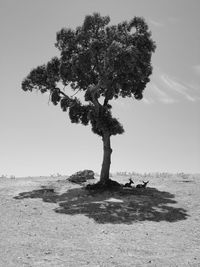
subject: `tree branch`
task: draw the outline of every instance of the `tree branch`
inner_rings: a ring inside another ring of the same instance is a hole
[[[76,91],[73,95],[69,96],[72,97],[76,95],[81,89],[78,89],[77,92]]]
[[[98,114],[99,114],[100,108],[103,106],[99,103],[98,99],[100,95],[98,91],[99,91],[99,87],[100,81],[99,82],[97,85],[92,85],[87,89],[90,96],[90,99],[89,99],[93,104],[97,113]]]
[[[66,97],[67,96],[64,92],[59,89],[59,93]]]
[[[106,97],[105,97],[103,105],[104,107],[108,105],[108,101],[110,100]]]

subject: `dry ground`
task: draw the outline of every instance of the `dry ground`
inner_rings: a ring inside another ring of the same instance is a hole
[[[0,178],[0,267],[80,267],[84,266],[95,267],[104,267],[163,266],[200,266],[200,175],[167,175],[163,174],[160,178],[155,175],[148,177],[150,181],[149,186],[146,190],[123,190],[116,192],[93,193],[87,191],[80,186],[67,182],[64,177],[57,179],[48,177],[42,178],[22,178],[10,179]],[[128,181],[128,177],[112,177],[118,181],[124,183]],[[143,177],[133,177],[134,181],[139,182]]]

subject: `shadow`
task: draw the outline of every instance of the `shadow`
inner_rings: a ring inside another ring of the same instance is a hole
[[[184,209],[172,206],[177,203],[174,195],[168,192],[160,191],[155,188],[138,189],[134,188],[130,189],[122,189],[115,191],[101,191],[103,192],[88,190],[78,187],[80,188],[73,188],[62,194],[58,194],[53,189],[43,188],[38,190],[34,190],[30,192],[24,192],[15,197],[15,199],[34,198],[41,198],[44,202],[57,203],[59,206],[53,210],[59,214],[75,215],[82,214],[102,224],[106,223],[121,224],[119,223],[130,224],[139,221],[150,221],[159,222],[161,221],[174,222],[187,219],[188,215]]]

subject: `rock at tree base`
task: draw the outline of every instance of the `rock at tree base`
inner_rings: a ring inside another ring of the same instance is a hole
[[[76,174],[72,174],[68,179],[70,182],[77,183],[82,183],[88,181],[86,180],[94,179],[94,172],[91,170],[83,170],[85,171],[81,171],[74,173]]]

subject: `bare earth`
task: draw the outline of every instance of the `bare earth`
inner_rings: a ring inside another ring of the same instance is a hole
[[[118,192],[91,193],[79,186],[66,181],[64,176],[58,179],[46,177],[6,179],[0,177],[0,267],[79,267],[85,266],[94,267],[103,267],[164,266],[200,266],[200,175],[163,175],[159,177],[153,175],[147,178],[150,182],[147,190],[125,190]],[[123,183],[128,182],[128,177],[113,177],[113,179]],[[133,177],[135,182],[141,182],[142,177]]]

